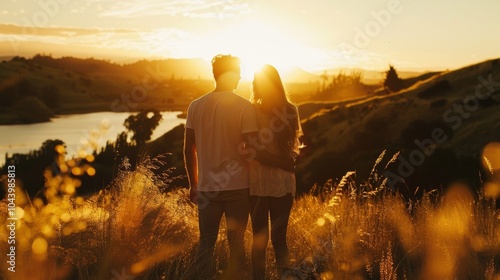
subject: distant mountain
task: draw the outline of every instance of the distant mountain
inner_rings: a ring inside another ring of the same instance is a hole
[[[130,51],[127,56],[123,56],[112,49],[93,47],[87,46],[83,48],[69,48],[64,45],[54,43],[40,42],[29,42],[21,38],[16,41],[4,41],[0,42],[0,50],[2,50],[2,55],[15,57],[13,56],[31,57],[35,54],[41,53],[48,54],[57,54],[57,56],[68,56],[84,58],[88,57],[92,57],[103,60],[108,59],[115,61],[123,61],[132,58],[136,58],[133,60],[137,60],[144,56],[143,53]]]
[[[385,187],[396,189],[411,198],[416,190],[428,190],[458,182],[463,183],[474,189],[479,187],[481,180],[488,180],[488,174],[482,167],[482,150],[488,143],[500,142],[500,88],[495,81],[500,81],[500,59],[495,59],[455,70],[420,76],[420,80],[408,88],[398,93],[379,95],[332,103],[302,104],[299,108],[301,115],[306,117],[302,123],[304,135],[305,148],[298,162],[297,175],[298,188],[302,191],[307,191],[316,183],[321,186],[328,179],[340,179],[347,171],[356,170],[358,180],[366,181],[375,162],[382,151],[387,151],[384,159],[375,171],[380,175],[384,174],[390,177]],[[401,155],[385,170],[385,165],[397,151]]]
[[[306,71],[298,67],[294,67],[294,68],[287,70],[281,71],[280,75],[281,75],[284,82],[287,83],[303,83],[316,82],[320,81],[320,76]]]

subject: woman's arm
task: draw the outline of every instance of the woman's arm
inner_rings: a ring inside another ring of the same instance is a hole
[[[258,132],[251,132],[243,134],[243,138],[245,142],[244,149],[240,149],[240,152],[242,152],[243,156],[246,156],[247,160],[256,160],[263,164],[274,167],[279,168],[291,172],[295,172],[295,163],[293,157],[285,158],[281,157],[270,153],[264,150],[264,145],[260,144],[258,140]]]

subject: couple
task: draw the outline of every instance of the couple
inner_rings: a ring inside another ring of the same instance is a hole
[[[276,69],[268,64],[254,75],[252,98],[251,102],[233,93],[240,81],[240,63],[238,58],[230,55],[218,55],[212,59],[213,74],[216,82],[215,90],[193,101],[188,108],[185,136],[184,151],[185,162],[190,186],[190,199],[198,205],[200,240],[194,269],[191,273],[204,279],[213,274],[214,247],[218,236],[220,222],[223,214],[225,215],[230,252],[228,267],[222,277],[226,279],[245,279],[247,272],[244,244],[244,236],[250,212],[253,235],[252,258],[253,279],[265,279],[266,251],[269,235],[268,215],[271,217],[271,238],[275,253],[279,275],[288,264],[288,247],[286,241],[286,232],[295,190],[294,160],[298,154],[301,131],[297,108],[288,101],[281,79]]]

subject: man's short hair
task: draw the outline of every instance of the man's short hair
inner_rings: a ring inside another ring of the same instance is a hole
[[[222,74],[223,74],[227,72],[234,72],[239,74],[240,72],[240,62],[239,58],[234,56],[228,55],[223,55],[219,54],[212,59],[212,66],[213,74],[216,81]]]

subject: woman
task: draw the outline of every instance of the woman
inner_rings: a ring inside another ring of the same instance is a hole
[[[269,215],[271,219],[271,240],[275,253],[279,277],[288,263],[289,252],[286,239],[287,227],[296,187],[295,174],[291,172],[261,164],[256,161],[252,161],[250,167],[250,199],[253,236],[252,255],[252,266],[255,279],[265,279],[266,252],[269,236]],[[256,109],[257,121],[259,128],[259,139],[266,151],[283,158],[291,157],[295,159],[299,152],[299,138],[302,134],[297,109],[288,99],[282,82],[277,70],[272,65],[265,65],[254,77],[252,102]]]

